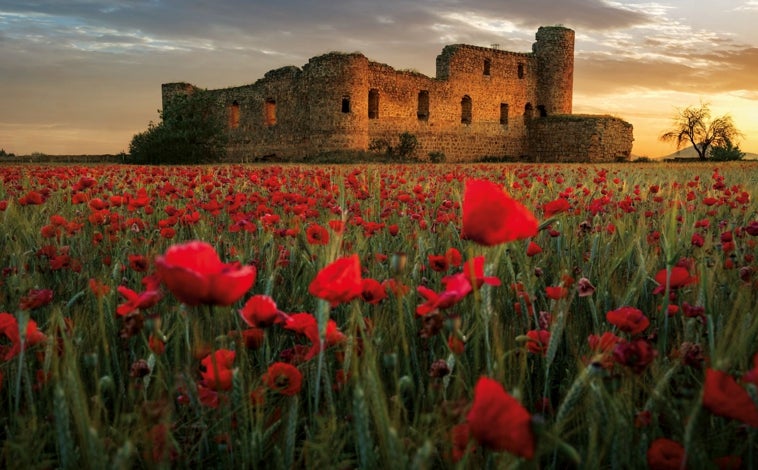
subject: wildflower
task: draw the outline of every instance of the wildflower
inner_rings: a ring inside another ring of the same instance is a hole
[[[118,286],[117,291],[128,301],[122,304],[117,307],[117,314],[122,317],[136,310],[144,310],[155,306],[162,297],[162,293],[158,289],[158,279],[154,276],[148,276],[141,281],[146,288],[144,292],[138,293],[124,286]]]
[[[49,289],[31,289],[26,296],[23,296],[20,300],[19,308],[22,310],[33,310],[45,306],[52,302],[53,298],[53,291]]]
[[[525,334],[528,339],[526,344],[527,350],[531,353],[543,356],[546,355],[550,339],[550,331],[545,329],[538,330],[530,330]]]
[[[433,271],[438,272],[444,272],[448,270],[449,266],[446,256],[442,255],[436,255],[430,254],[432,255],[428,255],[429,266]]]
[[[384,286],[376,280],[372,278],[364,278],[362,282],[362,291],[361,296],[364,301],[370,304],[378,304],[388,296]]]
[[[500,383],[488,377],[481,377],[475,386],[472,406],[467,415],[467,420],[471,433],[478,443],[494,451],[507,451],[515,455],[529,459],[533,458],[535,445],[534,436],[531,427],[531,417],[527,410],[514,398],[506,392]]]
[[[452,447],[451,457],[454,462],[458,462],[469,452],[474,452],[476,448],[476,444],[470,444],[471,436],[470,427],[468,423],[462,423],[455,426],[451,429],[450,436]]]
[[[646,329],[649,325],[649,320],[643,313],[643,312],[633,307],[625,306],[606,313],[606,320],[610,323],[617,327],[622,331],[635,335],[640,333]]]
[[[306,232],[306,238],[308,243],[312,245],[327,245],[329,242],[329,233],[327,229],[318,224],[314,223],[307,227]]]
[[[294,331],[305,336],[311,341],[312,345],[303,358],[305,360],[309,360],[321,351],[321,341],[316,318],[312,315],[308,313],[296,313],[288,316],[284,327],[289,330]],[[324,340],[324,346],[328,347],[342,343],[346,339],[342,331],[341,333],[333,319],[328,319]]]
[[[658,438],[651,443],[646,454],[648,466],[651,470],[679,470],[686,467],[684,466],[686,456],[684,447],[678,442],[665,438]]]
[[[692,284],[698,283],[698,278],[690,275],[690,273],[687,268],[680,266],[675,266],[671,268],[671,272],[669,280],[669,288],[673,290]],[[660,285],[653,290],[653,294],[659,294],[664,292],[666,288],[667,269],[661,269],[655,276],[655,281]]]
[[[104,296],[108,294],[110,290],[110,286],[95,279],[91,278],[89,281],[89,287],[92,293],[99,299],[103,298]]]
[[[201,375],[204,386],[212,390],[230,390],[232,387],[233,371],[233,364],[235,359],[236,353],[233,351],[225,349],[220,349],[208,355],[201,360]]]
[[[579,297],[584,297],[591,296],[595,292],[595,288],[587,278],[583,277],[579,279],[577,284],[578,294]]]
[[[484,256],[478,256],[466,262],[463,267],[463,272],[470,281],[472,286],[476,286],[477,289],[482,287],[483,284],[494,286],[498,286],[502,283],[499,278],[492,276],[486,276],[484,273]],[[443,278],[441,282],[446,283],[446,278]],[[451,278],[455,276],[447,276]]]
[[[11,343],[10,347],[4,346],[0,346],[0,352],[4,361],[8,361],[12,359],[21,352],[21,339],[18,322],[16,317],[6,312],[0,313],[0,335],[4,335]],[[37,329],[37,324],[34,320],[30,319],[27,321],[24,348],[36,345],[46,341],[47,337]]]
[[[445,257],[450,266],[459,267],[462,263],[462,256],[460,252],[456,248],[452,247],[445,252]]]
[[[738,420],[754,427],[758,427],[758,408],[746,390],[737,383],[733,377],[725,372],[710,368],[706,370],[702,401],[704,407],[716,415]]]
[[[255,295],[250,298],[238,312],[247,325],[257,328],[265,328],[277,323],[281,324],[285,322],[287,316],[277,308],[275,301],[270,296],[262,295]]]
[[[146,257],[142,255],[134,255],[130,254],[128,257],[128,261],[130,268],[136,272],[146,272],[149,266],[149,263]]]
[[[566,199],[562,198],[557,199],[544,204],[543,207],[544,218],[547,219],[551,217],[556,214],[568,211],[570,208],[570,204]]]
[[[461,238],[468,239],[485,246],[491,246],[537,235],[538,222],[532,213],[523,205],[509,196],[496,184],[486,180],[468,180],[466,183],[462,207],[463,219]]]
[[[226,264],[221,262],[219,257],[212,245],[199,241],[190,242],[171,246],[164,255],[156,258],[155,263],[158,274],[165,285],[181,302],[191,306],[203,304],[227,306],[232,304],[244,295],[254,284],[256,276],[256,270],[254,266],[241,266],[237,263]]]
[[[302,379],[302,373],[294,366],[284,362],[276,362],[269,367],[262,380],[267,387],[271,390],[282,395],[289,396],[297,395],[301,389]]]
[[[329,302],[331,306],[335,306],[341,303],[348,302],[361,295],[363,290],[362,283],[360,263],[357,253],[348,257],[340,258],[322,269],[313,280],[309,286],[309,292],[316,297],[320,298]]]
[[[546,295],[549,299],[558,300],[567,296],[568,294],[568,288],[561,286],[547,286],[545,289]]]
[[[532,257],[538,254],[542,253],[542,249],[538,244],[531,240],[527,248],[526,253],[528,257]]]
[[[629,342],[620,342],[615,345],[613,352],[613,356],[616,362],[631,369],[634,373],[639,374],[656,358],[657,352],[648,341],[642,338],[638,338]]]

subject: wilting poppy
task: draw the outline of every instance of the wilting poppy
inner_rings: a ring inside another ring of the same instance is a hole
[[[318,273],[309,286],[309,292],[316,297],[326,300],[333,306],[349,301],[361,295],[363,288],[361,273],[360,261],[357,253],[350,256],[338,259],[322,269]]]
[[[617,363],[629,368],[636,374],[642,373],[649,364],[651,364],[657,355],[657,352],[649,342],[643,338],[638,338],[629,342],[620,342],[615,345],[613,352],[613,358]]]
[[[591,296],[595,292],[595,288],[589,280],[590,279],[584,278],[580,278],[577,284],[578,294],[579,297],[584,297]]]
[[[467,415],[467,420],[471,434],[482,445],[494,451],[507,451],[515,455],[529,459],[533,457],[535,444],[533,432],[531,426],[531,417],[527,410],[514,398],[506,392],[500,383],[488,377],[481,377],[475,385],[473,403],[471,408]]]
[[[710,368],[706,370],[702,401],[703,406],[716,415],[738,420],[754,427],[758,427],[758,409],[745,388],[739,385],[732,376],[725,372]]]
[[[232,304],[244,295],[254,284],[256,276],[256,270],[254,266],[241,266],[237,263],[223,264],[214,248],[205,242],[197,241],[170,246],[164,255],[156,258],[155,263],[158,274],[165,285],[181,302],[191,306],[205,304],[227,306]]]
[[[298,394],[301,388],[302,380],[302,374],[296,367],[288,363],[280,362],[276,362],[269,367],[263,378],[264,384],[271,390],[282,395],[291,396]]]
[[[487,180],[469,180],[466,182],[462,208],[463,218],[461,238],[471,240],[482,245],[491,246],[537,235],[538,223],[531,211],[505,193],[501,187]]]
[[[679,443],[670,439],[664,438],[658,438],[651,443],[646,454],[648,466],[651,470],[679,470],[684,468],[685,450],[683,446]]]
[[[649,325],[649,320],[641,310],[629,306],[625,306],[606,313],[606,320],[610,323],[616,326],[622,331],[635,335],[640,333],[646,329]]]

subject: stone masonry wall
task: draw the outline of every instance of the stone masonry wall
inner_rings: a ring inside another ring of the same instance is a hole
[[[562,162],[587,162],[592,163],[612,161],[625,161],[630,159],[633,140],[632,133],[632,125],[618,118],[606,116],[570,115],[559,115],[533,120],[529,125],[530,149],[530,159],[539,162],[553,161]]]
[[[532,158],[540,160],[589,157],[609,160],[626,152],[626,141],[631,142],[631,125],[625,138],[623,125],[602,119],[570,121],[552,119],[554,114],[570,114],[572,105],[574,31],[560,27],[540,28],[532,53],[520,53],[467,45],[446,46],[436,60],[436,77],[432,78],[416,72],[396,70],[387,65],[369,61],[363,54],[331,53],[312,58],[301,68],[290,66],[271,71],[251,85],[210,91],[218,100],[218,110],[227,117],[229,138],[228,158],[237,161],[253,161],[267,156],[302,157],[330,151],[367,151],[379,139],[396,144],[401,133],[409,132],[418,139],[417,158],[423,160],[432,152],[443,152],[448,161],[474,161],[484,157]],[[187,83],[163,84],[163,105],[172,94],[190,92],[197,88]],[[564,148],[574,137],[578,139],[575,148],[593,148],[585,151],[573,150],[572,157],[565,157]],[[571,137],[549,134],[552,127],[566,131]],[[606,134],[619,136],[597,142],[589,140]]]

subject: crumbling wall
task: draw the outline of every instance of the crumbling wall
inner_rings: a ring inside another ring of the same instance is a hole
[[[529,160],[539,162],[587,162],[592,163],[630,160],[633,141],[633,128],[631,124],[618,118],[607,116],[581,115],[557,115],[532,120],[528,129],[530,144]]]

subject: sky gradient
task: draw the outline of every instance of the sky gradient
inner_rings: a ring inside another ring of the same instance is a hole
[[[185,80],[202,88],[216,89],[253,83],[270,70],[288,65],[303,66],[310,58],[330,51],[361,52],[370,59],[401,69],[413,69],[434,77],[435,59],[445,45],[460,43],[487,46],[497,43],[502,50],[529,52],[538,26],[561,24],[576,31],[574,113],[611,114],[634,124],[634,155],[656,157],[674,152],[674,145],[660,142],[657,137],[668,128],[677,109],[707,101],[715,116],[729,113],[745,136],[740,145],[743,151],[758,152],[758,28],[758,0],[671,0],[654,2],[587,0],[329,0],[222,0],[215,2],[187,0],[18,1],[0,0],[0,148],[19,154],[94,154],[126,152],[132,136],[157,119],[161,103],[160,84]]]

